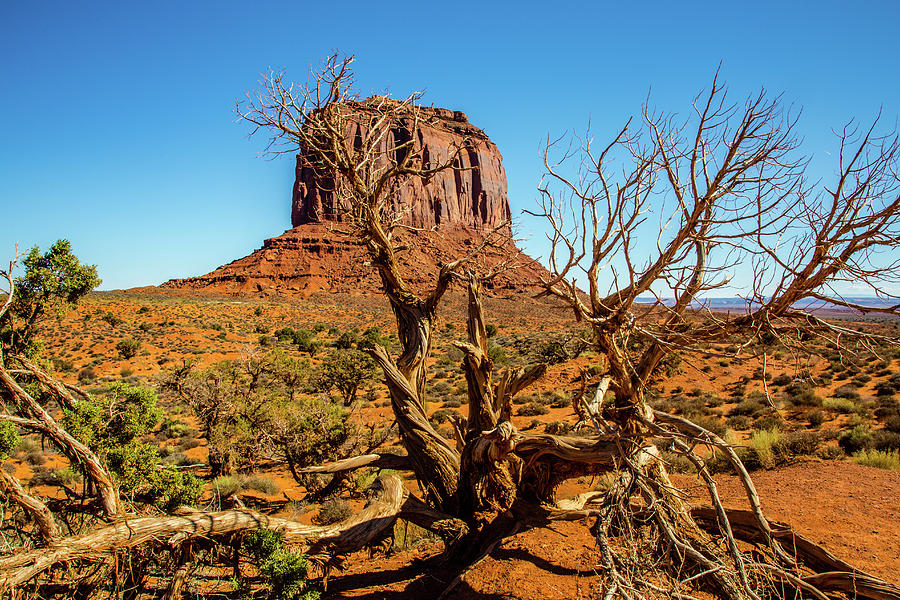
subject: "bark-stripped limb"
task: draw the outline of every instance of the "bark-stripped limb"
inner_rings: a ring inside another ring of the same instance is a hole
[[[465,439],[471,441],[485,431],[493,429],[502,421],[508,421],[511,417],[511,402],[513,397],[523,389],[538,380],[546,370],[546,364],[539,364],[513,369],[506,369],[501,372],[497,384],[493,385],[493,363],[488,356],[488,344],[479,281],[474,272],[468,272],[468,302],[467,321],[468,343],[458,342],[454,344],[465,353],[463,366],[468,386],[469,409]]]
[[[900,587],[857,569],[832,554],[817,544],[792,530],[789,525],[769,520],[770,534],[775,537],[788,552],[797,557],[798,561],[815,572],[815,575],[802,577],[803,581],[823,591],[837,591],[853,596],[875,600],[900,600]],[[755,514],[751,511],[736,509],[725,509],[726,515],[736,538],[746,542],[767,544],[768,534],[761,529]],[[690,514],[700,526],[710,530],[716,530],[719,517],[716,509],[708,507],[693,507]]]
[[[87,475],[95,484],[103,511],[108,516],[112,516],[119,512],[118,493],[110,475],[93,452],[68,433],[24,390],[16,383],[5,369],[0,366],[0,390],[4,390],[19,406],[22,411],[31,415],[42,432],[53,440],[72,462],[82,465]]]
[[[7,473],[0,465],[0,492],[9,500],[14,502],[33,519],[40,532],[42,540],[46,543],[51,541],[59,536],[59,530],[51,512],[45,504],[27,493],[15,477]]]
[[[303,544],[313,553],[325,552],[332,554],[352,552],[380,539],[389,531],[396,519],[404,498],[402,482],[395,474],[378,477],[372,488],[373,494],[365,508],[348,520],[329,526],[310,526],[248,510],[235,510],[206,513],[200,512],[183,516],[145,517],[124,519],[104,528],[82,535],[59,540],[44,548],[23,552],[0,559],[0,590],[18,587],[59,563],[75,560],[101,561],[119,551],[148,543],[162,543],[173,548],[197,538],[219,538],[264,527],[279,530],[287,543]]]
[[[437,507],[452,513],[457,503],[456,496],[460,465],[460,456],[447,440],[437,433],[429,421],[415,389],[407,378],[400,372],[383,347],[375,344],[370,353],[385,374],[387,384],[391,397],[392,406],[401,436],[413,469],[428,497],[432,499]]]
[[[311,466],[297,469],[297,473],[336,473],[349,471],[364,467],[399,470],[412,468],[410,459],[408,457],[390,453],[373,453],[348,458],[316,466]]]
[[[67,385],[49,375],[32,362],[19,355],[14,358],[24,367],[28,374],[36,379],[42,386],[51,391],[62,407],[73,410],[77,403],[70,390],[75,389],[83,398],[87,397],[87,394],[75,386]]]
[[[661,411],[654,410],[653,415],[657,422],[666,423],[673,425],[680,430],[687,433],[703,443],[711,445],[723,451],[735,469],[742,483],[749,503],[761,531],[766,532],[768,545],[775,555],[785,564],[792,564],[793,560],[784,550],[772,534],[767,518],[763,514],[759,495],[751,478],[744,465],[731,446],[717,435],[690,421]]]

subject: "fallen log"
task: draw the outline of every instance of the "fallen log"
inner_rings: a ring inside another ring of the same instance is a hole
[[[44,547],[0,558],[0,591],[17,587],[33,579],[56,564],[76,560],[100,561],[122,550],[148,543],[159,543],[175,549],[195,538],[214,538],[236,533],[264,528],[275,529],[282,533],[286,543],[305,544],[310,552],[347,553],[361,548],[383,537],[394,524],[404,498],[404,492],[400,478],[392,474],[380,476],[372,486],[370,499],[361,511],[345,521],[327,526],[311,526],[249,510],[234,510],[211,512],[198,512],[180,516],[125,518],[103,528],[80,535],[61,539]]]

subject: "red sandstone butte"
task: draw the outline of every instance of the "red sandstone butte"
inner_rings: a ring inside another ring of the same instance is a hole
[[[483,240],[486,233],[509,221],[511,212],[507,192],[507,182],[500,152],[482,130],[470,124],[464,113],[438,108],[425,108],[427,117],[419,132],[424,158],[434,164],[447,159],[455,147],[465,148],[460,155],[461,169],[447,170],[432,177],[427,183],[417,179],[409,181],[393,192],[391,206],[403,215],[402,223],[422,230],[397,232],[397,239],[403,249],[398,253],[402,274],[415,289],[424,290],[432,285],[442,264],[467,254]],[[378,294],[381,287],[379,278],[368,262],[368,255],[362,243],[332,230],[344,213],[327,183],[317,181],[315,171],[305,165],[302,156],[298,155],[292,202],[292,229],[277,237],[265,240],[262,248],[203,276],[167,281],[160,288],[188,290],[201,294],[302,296],[318,291],[357,294]],[[478,260],[487,268],[500,264],[517,265],[516,269],[505,271],[483,287],[488,295],[503,296],[519,292],[536,292],[539,279],[547,271],[508,240],[499,248],[491,248]],[[399,129],[390,133],[396,143],[404,133]],[[347,135],[356,135],[359,124],[353,122]],[[365,112],[366,101],[356,105]]]
[[[447,161],[456,146],[463,148],[459,158],[459,168],[438,173],[426,183],[419,179],[410,180],[394,193],[391,199],[393,208],[404,210],[403,223],[413,227],[446,230],[462,227],[478,231],[489,231],[510,220],[510,210],[507,192],[507,181],[501,155],[497,147],[482,130],[469,123],[465,113],[445,109],[424,107],[425,118],[419,128],[419,142],[425,163],[440,164]],[[298,154],[292,201],[292,226],[339,220],[346,207],[339,206],[331,186],[318,181],[315,171],[304,163],[303,154]],[[364,138],[366,131],[367,118],[349,122],[348,139]],[[395,146],[409,139],[407,131],[398,126],[390,131],[387,146]],[[364,115],[368,102],[361,102],[358,109]]]

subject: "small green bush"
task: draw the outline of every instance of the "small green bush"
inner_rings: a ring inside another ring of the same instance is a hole
[[[126,338],[121,340],[116,344],[116,348],[120,354],[125,359],[129,359],[134,357],[141,348],[141,342],[138,341],[131,338]]]
[[[244,544],[244,548],[253,558],[261,575],[265,581],[268,592],[267,597],[271,600],[319,600],[320,592],[307,584],[308,562],[303,554],[283,549],[282,534],[268,528],[261,528],[249,536]]]
[[[20,443],[20,438],[16,426],[9,422],[5,421],[0,421],[0,461],[8,458]]]
[[[227,498],[239,492],[243,489],[242,482],[238,476],[217,476],[213,482],[213,487],[217,495],[222,498]]]
[[[847,454],[852,455],[869,447],[872,440],[872,433],[870,427],[865,424],[858,424],[850,430],[843,433],[839,439],[839,445]]]

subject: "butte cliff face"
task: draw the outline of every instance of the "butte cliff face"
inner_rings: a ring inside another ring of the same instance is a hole
[[[425,122],[418,128],[424,163],[437,164],[445,161],[460,147],[457,168],[438,173],[427,182],[414,178],[391,191],[392,208],[403,217],[401,222],[417,230],[397,232],[396,239],[404,249],[397,255],[403,275],[414,288],[425,289],[431,287],[442,264],[470,253],[490,230],[508,228],[510,214],[506,177],[499,150],[482,130],[470,124],[462,112],[428,108]],[[322,181],[298,154],[292,198],[292,229],[277,237],[265,240],[263,248],[203,276],[168,281],[160,287],[195,291],[203,294],[300,296],[319,291],[358,294],[378,294],[381,281],[369,263],[367,251],[361,243],[332,230],[333,223],[341,221],[345,210],[329,182]],[[506,270],[484,286],[486,294],[495,295],[537,291],[536,281],[547,272],[507,239],[500,247],[489,248],[479,260],[485,265],[517,265],[516,269]],[[364,134],[365,118],[349,122],[348,139]],[[390,130],[389,148],[404,141],[404,129]],[[365,112],[366,101],[357,106]]]
[[[456,168],[439,172],[427,182],[415,178],[399,187],[391,196],[394,209],[402,209],[404,224],[419,228],[435,228],[442,230],[466,228],[478,231],[489,231],[509,221],[510,215],[506,176],[498,148],[482,130],[469,123],[465,113],[437,108],[423,108],[425,119],[417,130],[424,163],[439,164],[447,161],[454,149],[461,148]],[[300,153],[297,157],[296,173],[292,202],[292,226],[339,220],[347,207],[341,206],[333,187],[322,181]],[[366,119],[362,118],[348,123],[347,139],[363,139],[366,133]],[[406,129],[398,127],[391,130],[386,141],[389,147],[396,147],[410,138]],[[367,102],[359,104],[364,115]]]

